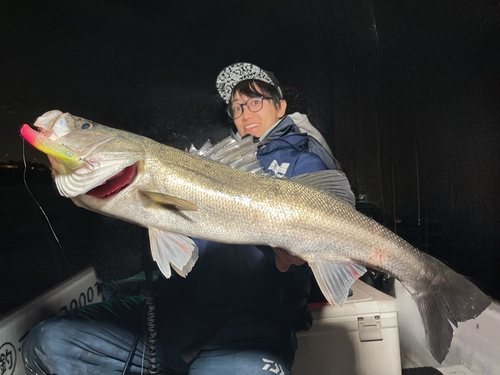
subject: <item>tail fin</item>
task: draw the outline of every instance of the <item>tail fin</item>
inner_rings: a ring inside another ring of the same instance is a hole
[[[451,324],[458,328],[458,322],[463,322],[477,317],[490,305],[491,300],[472,283],[443,264],[434,259],[431,261],[439,267],[441,271],[431,285],[421,293],[412,297],[416,302],[423,321],[431,353],[438,362],[442,363],[448,353],[453,335],[453,329]]]

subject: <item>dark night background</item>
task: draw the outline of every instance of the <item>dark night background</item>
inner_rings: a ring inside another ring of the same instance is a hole
[[[230,126],[213,83],[220,69],[236,61],[249,61],[274,72],[287,89],[289,99],[309,115],[314,125],[321,131],[340,160],[358,196],[358,208],[477,283],[488,294],[500,299],[500,9],[498,0],[442,0],[438,1],[376,0],[256,0],[248,2],[191,0],[121,1],[0,1],[0,154],[2,166],[22,160],[23,143],[18,134],[22,123],[33,123],[37,116],[55,108],[111,126],[126,129],[180,148],[221,137]],[[144,231],[83,210],[57,195],[46,172],[36,172],[37,164],[28,163],[27,183],[48,217],[61,246],[56,241],[42,213],[24,186],[22,162],[17,169],[0,168],[0,281],[2,290],[0,316],[68,276],[65,256],[73,272],[91,263],[93,254],[100,258],[101,271],[110,277],[129,275],[134,269],[120,259],[133,259],[144,244]],[[26,144],[26,161],[45,164],[45,157]]]

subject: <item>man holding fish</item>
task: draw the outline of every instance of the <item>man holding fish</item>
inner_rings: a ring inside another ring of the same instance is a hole
[[[193,239],[198,252],[198,258],[192,270],[176,269],[184,278],[177,276],[157,281],[160,292],[156,297],[157,363],[152,366],[151,372],[194,374],[290,374],[296,348],[295,331],[309,328],[312,322],[307,302],[311,279],[311,270],[304,260],[282,249],[263,246],[223,244],[206,240]],[[77,309],[63,316],[54,317],[38,325],[26,338],[23,345],[23,356],[27,372],[39,374],[107,374],[115,372],[142,373],[143,355],[147,358],[151,354],[143,334],[143,296],[110,299],[100,304]],[[236,63],[225,68],[218,76],[216,85],[221,97],[228,103],[227,112],[236,127],[233,138],[252,137],[258,143],[257,158],[266,173],[276,177],[291,177],[323,170],[340,168],[323,138],[303,114],[285,115],[287,107],[280,85],[272,73],[248,63]],[[344,201],[354,206],[354,197],[347,183],[340,194]],[[244,230],[251,230],[252,222],[250,217],[247,222],[236,223]],[[71,155],[66,155],[69,164],[77,166],[79,160]],[[156,199],[156,196],[145,194],[147,198]],[[160,266],[163,273],[171,273]]]

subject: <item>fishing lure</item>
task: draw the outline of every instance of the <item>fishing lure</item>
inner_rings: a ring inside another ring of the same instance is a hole
[[[28,124],[24,124],[21,128],[20,133],[22,137],[38,150],[48,155],[55,157],[72,170],[81,167],[87,161],[79,156],[71,149],[55,142],[41,133],[31,128]]]

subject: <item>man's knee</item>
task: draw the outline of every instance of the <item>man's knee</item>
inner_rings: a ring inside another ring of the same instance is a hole
[[[52,331],[52,325],[50,321],[45,321],[40,323],[31,330],[28,334],[23,341],[22,346],[23,353],[27,350],[40,350],[42,347],[42,343],[46,343],[54,338],[49,332]]]
[[[228,349],[224,350],[215,350],[201,353],[201,356],[194,361],[190,370],[190,374],[208,374],[227,375],[235,373],[249,375],[263,375],[267,374],[288,375],[291,373],[286,360],[274,354],[267,351],[255,350],[247,350]]]
[[[31,373],[44,374],[50,373],[44,364],[50,361],[51,358],[56,358],[59,356],[64,355],[64,342],[60,339],[64,336],[60,333],[61,325],[58,320],[50,319],[39,324],[30,331],[23,341],[22,346],[22,355],[24,364],[27,369],[31,370]]]

